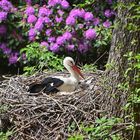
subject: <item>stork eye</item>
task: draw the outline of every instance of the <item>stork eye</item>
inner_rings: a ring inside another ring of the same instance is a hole
[[[74,65],[72,61],[70,61],[70,65]]]

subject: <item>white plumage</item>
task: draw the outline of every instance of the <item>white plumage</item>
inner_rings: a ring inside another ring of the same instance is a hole
[[[73,66],[76,67],[75,64],[74,60],[70,57],[66,57],[63,62],[63,64],[68,71],[69,71],[70,75],[71,76],[67,78],[65,77],[56,77],[59,78],[63,81],[65,82],[59,87],[58,88],[60,91],[71,92],[75,90],[78,85],[79,81],[80,81],[80,77],[79,73],[72,68]]]

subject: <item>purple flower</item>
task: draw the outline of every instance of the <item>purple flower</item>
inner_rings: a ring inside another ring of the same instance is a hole
[[[33,7],[29,6],[28,6],[25,11],[26,15],[31,15],[35,13],[35,11]]]
[[[73,51],[75,46],[72,44],[73,45],[68,45],[67,48],[67,50],[72,51]]]
[[[111,24],[107,19],[103,24],[103,25],[105,28],[109,28],[111,25]]]
[[[31,2],[33,1],[29,0],[25,0],[25,2],[29,5],[31,5]]]
[[[57,36],[56,43],[60,45],[61,45],[65,42],[65,38],[63,36],[59,36],[58,38]]]
[[[64,18],[60,17],[56,16],[55,19],[57,23],[61,23],[63,19]]]
[[[41,7],[39,10],[39,16],[43,16],[41,17],[45,16],[48,16],[52,14],[52,10],[48,9],[45,7]]]
[[[45,41],[43,41],[43,43],[42,41],[40,45],[43,46],[48,47],[50,45]]]
[[[47,36],[50,36],[52,32],[52,30],[51,29],[47,29],[45,33],[46,33]]]
[[[63,11],[59,9],[57,12],[60,16],[63,16],[64,12]]]
[[[69,16],[76,18],[78,16],[79,10],[80,9],[72,9],[69,14]]]
[[[7,31],[7,29],[5,25],[0,25],[0,35],[2,35],[6,33]]]
[[[84,9],[79,9],[78,16],[84,18],[85,14],[86,13]]]
[[[13,5],[11,4],[12,3],[6,0],[1,0],[0,2],[0,6],[4,11],[9,12],[13,7]]]
[[[18,8],[15,8],[15,7],[11,9],[11,13],[16,13],[18,10]]]
[[[5,48],[4,50],[3,48],[3,53],[7,55],[9,55],[10,54],[12,50],[9,48]]]
[[[0,47],[3,51],[6,47],[6,44],[5,43],[1,43],[3,44],[0,44]]]
[[[115,11],[111,10],[112,17],[114,14],[116,16],[117,13]]]
[[[51,21],[49,17],[44,17],[43,20],[45,23],[50,23]]]
[[[108,4],[112,4],[112,0],[107,0]]]
[[[93,23],[95,26],[99,24],[100,21],[99,18],[94,18],[93,21]]]
[[[7,12],[0,12],[0,21],[3,21],[7,19]]]
[[[75,25],[76,21],[74,17],[70,16],[68,16],[66,20],[66,24],[69,25]]]
[[[43,21],[39,20],[38,20],[35,25],[35,29],[38,31],[41,31],[43,28]]]
[[[31,28],[29,31],[29,36],[35,36],[36,34],[36,33],[35,29]]]
[[[63,35],[64,40],[70,40],[72,38],[72,34],[71,33],[67,31],[67,33],[66,31]]]
[[[56,40],[55,37],[49,37],[48,40],[49,43],[51,43],[55,41]]]
[[[32,15],[29,15],[28,19],[27,17],[27,21],[28,23],[32,23],[36,22],[37,19],[36,16]]]
[[[27,59],[26,54],[27,53],[23,53],[21,57],[23,59],[21,60],[26,60]]]
[[[46,18],[46,17],[39,17],[37,21],[38,22],[44,23]],[[49,17],[47,17],[47,18],[48,18]]]
[[[66,9],[69,8],[69,4],[66,0],[62,0],[61,3],[62,8]]]
[[[89,49],[87,45],[82,43],[81,42],[78,46],[78,49],[80,53],[86,53],[88,50]]]
[[[112,15],[112,13],[110,9],[106,9],[108,10],[105,10],[104,15],[108,18],[110,18]]]
[[[51,25],[53,27],[55,25],[54,22],[51,22],[50,26]]]
[[[17,63],[18,59],[18,53],[12,53],[9,57],[9,64],[13,64]]]
[[[41,7],[39,10],[39,11],[38,15],[41,16],[46,16],[47,12],[48,12],[46,8],[45,7]]]
[[[85,14],[85,13],[84,9],[73,9],[71,10],[69,15],[73,17],[80,17],[84,18]]]
[[[29,31],[28,36],[29,36],[29,40],[32,41],[35,39],[36,33],[35,29],[33,28],[32,27]]]
[[[48,5],[51,6],[55,6],[57,4],[53,1],[55,0],[48,0]]]
[[[90,12],[86,12],[84,16],[85,21],[88,21],[93,20],[93,14]]]
[[[56,6],[56,5],[61,3],[61,0],[48,0],[48,5],[54,7],[52,6]]]
[[[85,26],[82,24],[78,24],[78,28],[81,29]]]
[[[50,46],[50,50],[53,52],[58,52],[59,50],[59,45],[56,43],[54,43],[54,44]]]
[[[85,31],[85,35],[86,39],[87,39],[91,40],[96,38],[96,31],[93,29],[87,29],[89,30]]]
[[[8,49],[5,43],[1,43],[3,44],[0,44],[0,49],[2,49],[3,53],[7,55],[9,55],[10,54],[12,50],[9,48]]]

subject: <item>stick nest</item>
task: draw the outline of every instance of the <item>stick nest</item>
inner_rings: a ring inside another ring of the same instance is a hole
[[[103,73],[99,71],[98,73],[85,74],[86,79],[83,81],[81,83],[76,91],[72,93],[68,93],[64,95],[60,93],[50,94],[48,95],[44,93],[30,94],[32,93],[27,92],[29,85],[36,82],[40,82],[43,78],[49,76],[49,74],[41,73],[34,75],[30,77],[20,76],[13,77],[0,83],[0,96],[1,116],[5,122],[3,126],[5,130],[10,124],[14,133],[11,137],[12,140],[56,140],[60,139],[64,140],[68,138],[71,133],[75,133],[72,131],[80,131],[80,124],[82,123],[87,124],[91,124],[105,111],[100,109],[103,108],[101,104],[100,98],[102,94],[100,87],[100,79]],[[74,130],[69,129],[74,123],[75,126]],[[54,75],[62,75],[60,72]]]

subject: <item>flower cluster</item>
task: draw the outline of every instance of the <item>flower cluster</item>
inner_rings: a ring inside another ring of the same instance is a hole
[[[108,30],[112,23],[111,18],[114,17],[115,13],[111,8],[112,0],[105,0],[108,6],[103,9],[96,6],[96,3],[89,8],[82,8],[76,7],[72,8],[69,3],[65,0],[49,0],[43,5],[33,4],[33,1],[29,0],[25,0],[26,4],[24,8],[20,10],[21,16],[19,19],[23,18],[19,23],[25,38],[23,38],[26,42],[25,44],[36,41],[40,42],[40,46],[47,48],[47,50],[57,53],[59,52],[72,53],[78,52],[82,55],[88,52],[88,51],[92,52],[93,48],[97,41],[99,41],[102,37],[101,30]],[[5,36],[9,30],[6,26],[8,24],[5,24],[9,17],[8,14],[14,11],[14,7],[10,1],[6,0],[0,0],[0,36]],[[5,56],[6,54],[9,59],[9,64],[13,64],[17,62],[18,53],[14,51],[16,48],[9,46],[8,41],[6,42],[0,42],[0,49]],[[22,38],[13,31],[12,34],[20,42]],[[28,36],[28,41],[27,39]]]
[[[11,12],[14,7],[12,6],[14,5],[10,4],[12,3],[7,0],[1,0],[0,3],[0,22],[5,21],[7,18],[8,13]]]
[[[54,7],[58,5],[59,5],[64,9],[70,8],[69,7],[69,3],[65,0],[48,0],[48,4],[50,7]]]
[[[0,35],[2,38],[6,36],[7,32],[7,26],[3,23],[1,22],[6,22],[8,14],[14,12],[16,10],[10,1],[6,0],[1,0],[0,3],[0,23],[2,23],[0,26]],[[8,56],[9,64],[13,64],[17,63],[18,57],[18,53],[15,52],[10,48],[9,47],[6,43],[0,42],[0,51],[2,51],[5,56],[6,54],[7,58]]]
[[[25,1],[27,5],[31,5],[32,1],[33,0],[25,0]]]
[[[96,38],[96,31],[93,29],[88,29],[85,33],[85,35],[86,39],[87,39],[91,40]]]
[[[5,43],[1,43],[3,44],[0,44],[0,50],[2,50],[3,54],[6,54],[4,55],[8,56],[9,64],[13,64],[17,63],[18,59],[18,53],[16,52],[11,52],[13,51],[9,48],[7,46]]]
[[[77,50],[82,53],[83,53],[87,52],[90,45],[89,41],[95,41],[96,37],[97,37],[96,32],[95,26],[99,25],[100,21],[99,18],[95,17],[94,16],[92,12],[85,11],[84,9],[79,8],[75,8],[70,10],[66,13],[65,9],[69,8],[69,3],[65,0],[49,0],[47,5],[43,5],[43,6],[36,9],[32,6],[27,6],[25,13],[27,17],[26,20],[30,27],[28,34],[30,42],[31,41],[40,40],[41,42],[41,46],[44,44],[47,48],[49,50],[54,52],[58,52],[60,50],[64,51],[62,50],[72,51]],[[43,40],[40,39],[40,36],[44,36]],[[82,32],[82,34],[78,36],[79,32]],[[82,43],[83,39],[85,43],[83,45]],[[56,31],[60,30],[63,29],[62,31],[58,32]],[[45,35],[44,33],[45,30]]]
[[[7,27],[6,26],[2,24],[1,26],[0,24],[0,35],[2,35],[6,34],[7,30]]]

